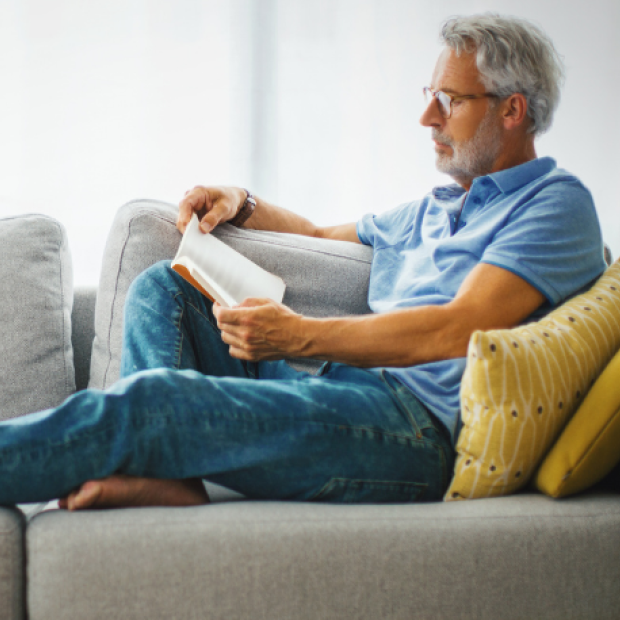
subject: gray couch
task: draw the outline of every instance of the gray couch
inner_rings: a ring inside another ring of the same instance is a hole
[[[54,504],[0,508],[0,620],[147,618],[255,619],[521,619],[620,618],[620,495],[600,488],[565,500],[553,500],[530,490],[510,497],[449,503],[386,505],[340,505],[249,501],[230,491],[207,484],[214,503],[204,507],[98,510],[70,513],[56,509]],[[51,354],[32,350],[34,362],[26,360],[22,342],[19,364],[4,364],[1,387],[4,392],[20,382],[19,365],[37,367],[45,406],[52,406],[75,389],[108,387],[118,375],[123,300],[130,281],[149,264],[173,255],[180,238],[174,226],[175,208],[161,203],[138,201],[121,208],[109,236],[99,289],[77,289],[71,301],[69,265],[63,228],[43,217],[44,224],[59,236],[43,259],[35,261],[27,251],[20,260],[32,263],[52,270],[40,282],[56,282],[43,306],[54,317],[59,342]],[[367,311],[365,296],[371,254],[368,248],[339,242],[324,242],[295,236],[241,231],[224,225],[217,235],[287,280],[286,304],[315,316]],[[14,417],[34,408],[32,388],[15,407],[20,395],[0,401],[2,417]],[[1,338],[4,359],[15,359],[14,329],[27,331],[16,319]],[[24,242],[13,228],[3,242],[16,244],[11,253],[13,262]],[[63,365],[74,369],[75,384],[53,374]],[[42,220],[34,216],[26,224],[29,231]],[[0,248],[3,228],[7,224],[0,219]],[[72,330],[66,330],[69,310]]]

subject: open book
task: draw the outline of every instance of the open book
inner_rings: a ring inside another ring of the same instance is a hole
[[[199,229],[199,218],[194,214],[184,234],[176,256],[172,263],[172,268],[210,299],[225,307],[232,307],[239,304],[248,297],[262,297],[281,302],[285,291],[285,285],[282,279],[268,272],[212,235],[202,233]]]

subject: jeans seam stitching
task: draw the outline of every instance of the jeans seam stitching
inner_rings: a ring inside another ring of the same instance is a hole
[[[367,431],[368,432],[381,437],[389,437],[405,439],[410,442],[419,443],[426,443],[426,438],[415,435],[410,435],[402,433],[383,431],[374,429],[370,427],[364,427],[335,424],[328,424],[316,422],[307,422],[310,424],[322,424],[335,430]]]
[[[433,440],[425,437],[419,438],[415,435],[409,435],[401,433],[383,431],[372,428],[338,424],[332,424],[325,422],[306,420],[304,422],[307,426],[322,427],[326,430],[336,431],[336,432],[349,430],[354,431],[366,431],[382,438],[391,438],[404,440],[408,443],[417,444],[434,444]],[[280,422],[288,425],[288,420],[266,420],[248,419],[243,416],[243,424],[260,426],[269,425],[273,425],[278,426]],[[224,414],[220,414],[210,411],[210,415],[214,415],[219,419],[227,419],[233,421],[235,417],[229,417],[230,413]],[[184,420],[179,420],[178,423],[180,427]]]
[[[184,292],[180,291],[173,296],[175,300],[179,297],[183,297],[185,304],[195,310],[202,318],[206,320],[212,329],[217,333],[222,333],[216,325],[214,325],[210,317],[206,315],[194,304],[191,301],[185,294]]]
[[[178,341],[176,345],[177,353],[177,357],[175,365],[176,370],[180,369],[183,347],[183,341],[184,339],[183,334],[180,328],[183,319],[184,313],[184,309],[185,308],[181,307],[181,311],[178,319],[178,323],[176,326],[177,332],[178,330],[179,336]]]

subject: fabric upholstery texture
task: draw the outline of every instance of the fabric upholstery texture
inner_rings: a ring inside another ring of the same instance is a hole
[[[0,355],[0,419],[6,419],[56,406],[75,390],[73,352],[71,344],[71,314],[73,295],[71,262],[66,233],[62,225],[54,219],[41,215],[25,215],[0,219]]]
[[[368,279],[373,249],[357,244],[234,228],[228,224],[218,227],[212,234],[242,253],[265,269],[283,278],[288,285],[283,302],[295,310],[311,316],[331,316],[369,312],[367,304]],[[102,389],[110,386],[119,378],[122,337],[122,313],[127,290],[137,275],[156,261],[173,258],[182,237],[175,225],[178,210],[175,206],[154,201],[141,200],[129,203],[120,209],[111,229],[106,246],[95,314],[95,331],[89,387]],[[297,361],[294,365],[311,370],[315,364]],[[299,269],[300,261],[304,263],[304,269]]]
[[[473,333],[469,343],[467,364],[461,387],[461,412],[463,425],[457,444],[457,458],[454,478],[445,496],[446,500],[488,497],[514,493],[527,483],[549,449],[600,373],[620,346],[620,262],[615,262],[587,293],[575,297],[552,312],[540,321],[510,330],[497,330]]]
[[[620,607],[620,562],[620,495],[591,492],[557,501],[539,494],[520,494],[478,501],[404,505],[352,506],[299,503],[237,501],[238,494],[207,484],[214,505],[192,508],[143,508],[70,513],[52,510],[32,517],[23,549],[23,517],[13,510],[0,509],[0,620],[25,619],[25,576],[28,580],[28,616],[30,620],[199,618],[220,619],[388,619],[393,620],[474,618],[481,620],[537,618],[570,620],[617,618]],[[129,204],[118,217],[124,222],[107,247],[119,252],[105,257],[116,270],[99,299],[110,333],[121,327],[112,310],[121,308],[131,271],[174,254],[178,241],[173,240],[162,253],[157,246],[178,235],[173,227],[175,209],[165,204],[143,202]],[[364,256],[333,261],[321,243],[310,250],[295,249],[295,238],[287,249],[301,261],[321,261],[344,292],[329,299],[347,309],[348,268],[362,272],[369,267]],[[77,291],[73,314],[75,359],[82,388],[93,330],[88,323],[95,303],[93,290]],[[263,252],[264,234],[222,229],[222,233]],[[98,345],[106,357],[94,356],[100,377],[112,358],[121,352],[109,343]],[[308,277],[298,264],[285,266]]]
[[[620,461],[620,351],[606,367],[544,460],[535,476],[535,486],[541,491],[553,497],[562,497],[582,491],[602,480]]]
[[[616,495],[582,495],[559,502],[538,494],[527,494],[474,502],[353,506],[284,502],[234,501],[193,508],[151,508],[76,513],[46,512],[31,521],[27,544],[30,620],[76,620],[206,618],[210,620],[251,619],[409,620],[413,618],[495,620],[616,618],[620,602],[618,550],[620,543],[620,497]]]
[[[74,294],[74,303],[72,315],[72,342],[74,354],[76,391],[88,387],[91,354],[94,335],[94,315],[96,295],[96,287],[76,287]]]
[[[20,620],[25,617],[25,587],[23,538],[25,526],[24,518],[18,510],[7,508],[0,508],[0,620]]]

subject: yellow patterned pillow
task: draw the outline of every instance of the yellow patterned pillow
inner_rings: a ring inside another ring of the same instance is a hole
[[[458,439],[454,478],[445,496],[446,501],[497,496],[513,493],[526,484],[568,420],[596,379],[620,346],[620,260],[611,266],[587,293],[575,297],[537,322],[513,329],[473,333],[469,343],[466,368],[461,385],[461,413],[463,426]]]
[[[604,370],[546,457],[533,478],[537,489],[553,497],[562,497],[583,491],[603,479],[620,460],[620,352],[618,352]]]

